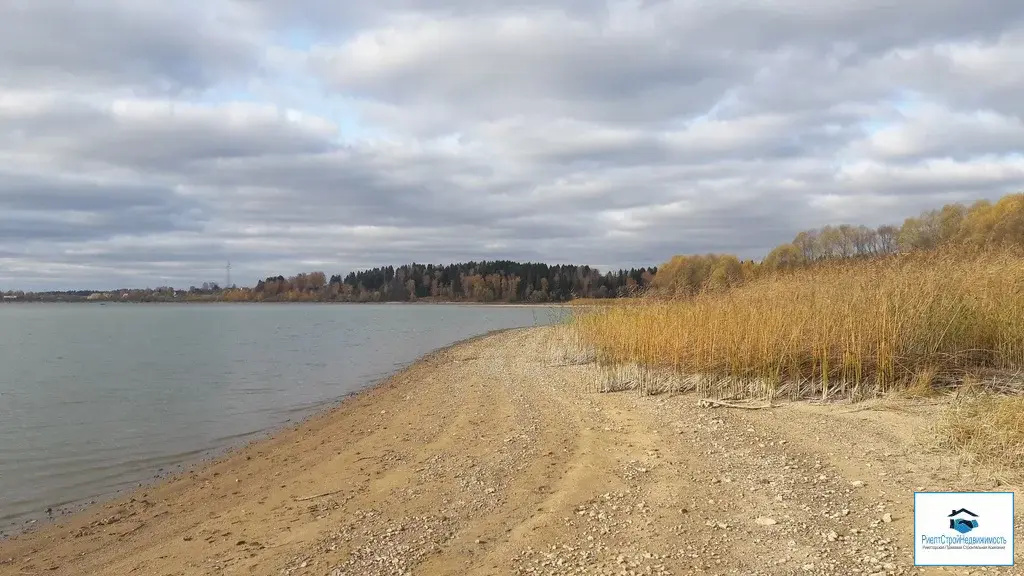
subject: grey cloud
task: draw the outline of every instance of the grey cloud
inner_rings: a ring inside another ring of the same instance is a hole
[[[870,0],[854,3],[832,0],[773,1],[754,3],[737,0],[702,2],[690,0],[613,0],[609,2],[592,2],[584,0],[383,0],[373,3],[349,3],[324,0],[247,0],[243,3],[261,14],[265,22],[285,22],[289,27],[305,28],[330,36],[376,25],[393,23],[399,17],[421,14],[444,19],[509,14],[537,17],[552,13],[565,13],[575,20],[620,27],[623,23],[653,21],[678,32],[692,44],[726,46],[736,49],[774,49],[787,45],[809,45],[819,49],[838,48],[853,60],[864,53],[880,53],[898,45],[968,40],[997,37],[1002,31],[1024,21],[1024,8],[1014,0],[996,0],[986,3],[985,11],[960,0],[909,0],[901,2]]]
[[[368,99],[367,112],[383,122],[424,124],[422,118],[436,119],[421,128],[426,132],[441,130],[473,117],[491,118],[531,111],[612,122],[661,122],[703,114],[716,104],[739,111],[767,100],[785,106],[819,107],[858,97],[863,101],[900,95],[891,75],[856,74],[897,49],[913,50],[932,42],[995,41],[1021,23],[1024,7],[1009,0],[983,12],[956,0],[936,2],[817,2],[755,7],[747,3],[659,2],[643,13],[611,8],[611,20],[573,19],[553,7],[525,16],[500,11],[468,14],[447,20],[397,20],[335,47],[322,46],[313,51],[310,63],[338,90]],[[413,105],[416,119],[399,117]]]
[[[869,0],[853,3],[836,0],[787,2],[777,1],[753,4],[739,0],[712,3],[666,2],[658,4],[666,8],[664,17],[676,25],[689,22],[685,29],[692,41],[735,47],[739,49],[775,50],[780,47],[797,46],[835,54],[850,64],[862,58],[877,56],[899,46],[916,46],[924,43],[970,41],[998,37],[1007,29],[1024,22],[1024,7],[1013,0],[999,0],[986,4],[986,10],[978,10],[976,5],[958,0],[911,0],[900,2],[885,0]]]
[[[0,207],[6,211],[28,210],[45,211],[85,211],[99,209],[123,209],[168,206],[168,198],[174,194],[166,188],[148,185],[128,185],[120,183],[109,184],[33,174],[0,174]]]
[[[202,223],[170,216],[162,211],[142,208],[131,208],[122,212],[96,211],[85,213],[73,211],[11,211],[0,214],[0,240],[14,243],[30,240],[44,240],[56,242],[78,242],[107,236],[151,234],[180,229],[198,229]]]
[[[0,84],[10,86],[77,88],[84,85],[100,89],[125,86],[151,92],[176,92],[192,89],[203,89],[228,79],[242,79],[258,69],[261,55],[256,49],[255,37],[240,33],[237,20],[231,17],[231,3],[221,0],[200,1],[188,0],[170,3],[123,0],[12,0],[5,3],[0,21]]]
[[[815,113],[763,114],[734,118],[705,120],[682,126],[665,128],[661,131],[646,129],[615,130],[599,123],[585,124],[564,121],[511,128],[500,134],[502,141],[510,143],[511,154],[520,154],[537,162],[552,162],[558,164],[588,162],[602,166],[670,165],[703,165],[725,158],[778,159],[809,154],[826,154],[838,151],[862,132],[858,117],[833,111]]]
[[[962,161],[983,156],[1012,154],[1018,152],[1024,139],[1024,123],[1021,118],[1004,116],[991,112],[952,112],[942,107],[931,105],[923,105],[902,115],[902,120],[900,124],[881,129],[863,139],[848,144],[854,153],[881,161],[896,162],[914,162],[930,158],[945,158]]]
[[[1015,95],[1024,89],[1024,75],[1014,63],[1024,57],[1024,28],[1019,25],[994,38],[961,43],[920,43],[896,48],[889,52],[846,65],[808,49],[779,54],[759,77],[738,84],[733,99],[722,108],[739,115],[768,110],[819,110],[830,107],[840,107],[860,113],[865,118],[890,119],[899,112],[885,108],[894,104],[913,106],[917,103],[936,104],[971,113],[975,111],[992,111],[1019,118],[1024,117],[1024,106]]]
[[[127,234],[142,235],[177,230],[201,229],[206,216],[198,205],[176,195],[172,190],[154,185],[95,181],[79,178],[6,172],[0,167],[0,239],[13,243],[41,240],[64,242],[76,242]]]
[[[9,135],[19,131],[25,135],[18,143],[21,151],[36,151],[80,160],[110,163],[152,172],[183,169],[192,162],[257,156],[265,154],[291,154],[314,153],[331,149],[338,129],[329,123],[315,118],[289,117],[287,112],[274,107],[241,103],[218,107],[161,101],[116,101],[101,109],[72,101],[67,109],[55,102],[22,110],[10,106],[7,114],[0,106],[0,133],[7,127]]]
[[[1024,87],[1024,72],[1017,64],[1024,56],[1024,27],[1011,28],[996,41],[984,44],[978,43],[955,45],[925,45],[891,58],[879,72],[888,72],[900,78],[919,95],[926,95],[952,107],[970,110],[987,109],[1024,119],[1024,104],[1018,96]]]
[[[549,0],[381,0],[375,2],[338,2],[331,0],[242,0],[242,4],[251,8],[267,26],[283,26],[289,29],[307,30],[332,38],[348,35],[365,27],[393,20],[395,15],[426,14],[434,17],[451,18],[473,14],[486,14],[498,12],[529,13],[554,7],[577,17],[593,18],[607,13],[607,8],[601,3],[588,0],[564,0],[560,2]]]
[[[366,112],[382,120],[408,106],[423,106],[441,126],[461,126],[460,120],[537,113],[581,118],[598,117],[605,121],[640,122],[692,116],[710,108],[739,76],[756,71],[757,59],[736,59],[673,35],[661,35],[645,26],[608,31],[595,22],[574,20],[560,12],[551,11],[529,16],[495,15],[478,19],[465,17],[448,21],[406,20],[395,26],[363,33],[339,47],[319,47],[311,53],[310,63],[335,89],[372,100]],[[381,101],[399,109],[380,106]]]

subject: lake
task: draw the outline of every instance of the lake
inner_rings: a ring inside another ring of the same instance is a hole
[[[180,305],[0,304],[0,530],[6,530],[63,508],[106,497],[307,416],[315,410],[378,381],[434,349],[496,329],[549,324],[564,316],[564,309],[506,306],[438,305],[211,304]]]

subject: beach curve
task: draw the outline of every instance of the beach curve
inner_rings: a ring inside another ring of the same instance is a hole
[[[430,354],[379,385],[343,401],[340,406],[199,468],[0,544],[0,574],[182,575],[215,574],[317,574],[330,576],[396,574],[849,574],[851,566],[866,574],[910,572],[911,501],[914,487],[955,488],[942,473],[943,455],[916,449],[915,431],[933,415],[927,404],[897,413],[796,404],[762,412],[699,408],[692,395],[642,397],[632,393],[594,394],[595,365],[565,365],[552,359],[558,328],[514,329],[472,339]]]

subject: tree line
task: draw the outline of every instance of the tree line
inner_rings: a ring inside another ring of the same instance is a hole
[[[603,273],[589,266],[571,265],[554,265],[498,260],[441,265],[413,263],[396,267],[388,266],[328,276],[322,271],[307,272],[286,277],[282,275],[266,277],[252,287],[222,287],[212,281],[199,287],[193,286],[186,290],[163,287],[152,289],[125,289],[103,292],[82,290],[57,292],[8,292],[20,301],[62,301],[179,302],[227,301],[234,302],[401,302],[422,301],[534,303],[563,302],[579,298],[617,298],[641,292],[649,288],[657,272],[657,267],[626,269]]]
[[[714,291],[735,287],[759,276],[850,259],[883,257],[952,245],[972,248],[1024,246],[1024,194],[1010,194],[994,202],[981,200],[969,205],[954,203],[905,219],[902,225],[885,225],[874,227],[848,225],[828,226],[799,232],[791,241],[775,247],[759,262],[752,260],[744,261],[730,254],[685,255],[676,256],[661,266],[651,286],[653,293],[674,296],[691,296],[703,291]]]
[[[249,291],[237,293],[236,299],[268,301],[410,302],[419,301],[521,302],[563,302],[579,298],[611,298],[624,296],[649,288],[657,272],[655,267],[602,273],[595,267],[574,265],[554,265],[499,260],[440,265],[415,263],[399,266],[380,267],[327,277],[323,272],[305,273],[290,277],[279,276],[265,278]]]

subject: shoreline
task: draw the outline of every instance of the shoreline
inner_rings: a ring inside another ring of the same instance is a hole
[[[300,428],[314,418],[328,416],[344,402],[385,384],[395,376],[436,354],[440,354],[452,348],[505,332],[525,328],[505,328],[494,330],[458,341],[426,353],[390,374],[369,382],[362,388],[323,402],[296,420],[255,432],[243,441],[212,450],[195,458],[184,460],[178,464],[173,472],[159,473],[133,487],[126,487],[110,493],[86,497],[47,509],[53,511],[51,517],[43,510],[0,524],[0,545],[7,541],[70,521],[93,508],[115,502],[136,492],[151,489],[229,459],[235,452],[266,441],[281,433]]]
[[[556,358],[559,331],[549,326],[489,332],[430,352],[408,367],[294,424],[195,468],[0,543],[0,576],[31,574],[122,576],[126,574],[158,575],[377,576],[400,574],[469,576],[595,574],[802,574],[826,576],[852,573],[941,574],[912,567],[913,499],[914,491],[1013,490],[1015,485],[976,466],[969,475],[947,475],[959,456],[933,448],[925,433],[943,405],[933,402],[865,402],[863,411],[799,402],[754,411],[701,408],[693,394],[653,395],[593,392],[602,370],[594,364],[568,364]]]

